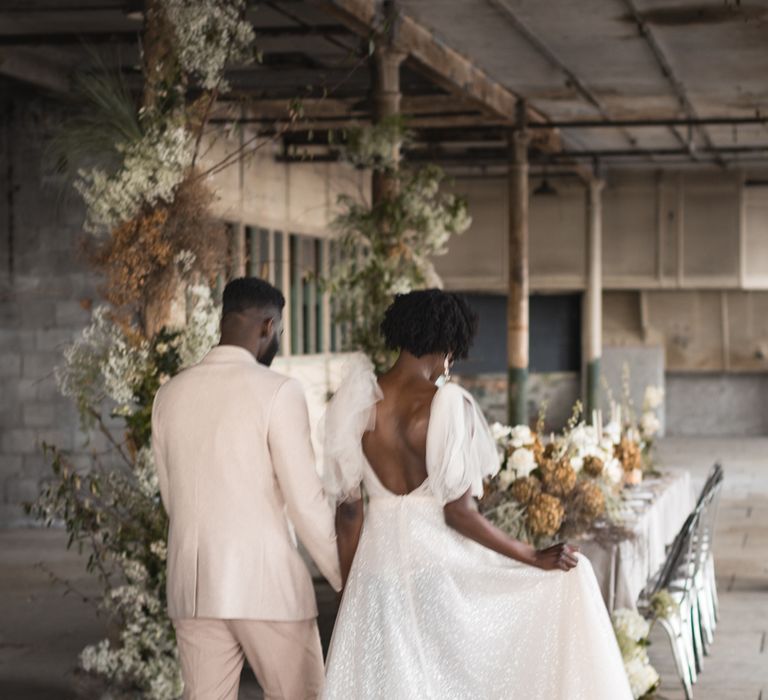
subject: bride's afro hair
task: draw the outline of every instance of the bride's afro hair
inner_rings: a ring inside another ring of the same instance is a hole
[[[454,359],[466,359],[477,329],[477,316],[463,296],[434,289],[427,289],[397,296],[385,313],[381,328],[387,347],[392,350],[405,350],[418,357],[430,354],[452,354]]]

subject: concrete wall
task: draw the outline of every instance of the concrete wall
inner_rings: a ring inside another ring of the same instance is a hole
[[[610,172],[604,192],[603,250],[604,324],[607,344],[661,344],[664,348],[668,370],[768,372],[768,192],[763,173],[712,172],[708,173],[677,172],[655,173]],[[573,179],[554,180],[558,195],[530,198],[530,252],[531,292],[570,292],[584,290],[586,228],[585,187]],[[456,179],[455,188],[468,196],[473,223],[468,233],[453,242],[447,256],[437,259],[437,268],[449,289],[506,293],[507,265],[507,192],[504,178]]]
[[[78,419],[70,401],[59,396],[52,373],[61,356],[62,347],[72,340],[89,318],[88,307],[96,296],[97,282],[77,256],[83,211],[78,201],[63,194],[61,181],[47,170],[41,152],[41,144],[53,129],[56,115],[37,101],[17,101],[3,110],[0,168],[0,336],[0,524],[18,521],[22,513],[20,502],[35,499],[40,478],[49,472],[41,448],[41,442],[53,443],[64,449],[85,453],[84,437],[78,432]]]
[[[768,434],[768,377],[762,374],[743,374],[739,375],[676,373],[668,373],[666,379],[666,392],[667,434],[689,436],[703,435],[710,436],[751,436]]]

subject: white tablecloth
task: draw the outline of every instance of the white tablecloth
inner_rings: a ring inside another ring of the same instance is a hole
[[[626,526],[633,531],[635,537],[617,542],[605,543],[586,536],[577,542],[582,552],[591,562],[608,609],[629,608],[634,610],[639,595],[649,578],[659,569],[665,558],[667,545],[671,543],[696,503],[689,471],[680,471],[667,474],[660,478],[647,480],[634,490],[637,496],[652,493],[654,498],[644,507],[640,507],[632,521],[627,521]],[[627,496],[632,497],[633,492],[629,491]]]

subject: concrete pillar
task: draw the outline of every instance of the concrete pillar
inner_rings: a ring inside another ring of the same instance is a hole
[[[512,131],[510,139],[510,157],[508,186],[509,228],[508,234],[509,244],[508,298],[507,311],[508,400],[508,416],[510,424],[529,424],[527,391],[529,358],[529,282],[528,259],[528,200],[529,194],[527,149],[529,138],[528,132],[519,129]]]
[[[384,38],[376,43],[373,58],[373,95],[374,119],[377,124],[396,119],[400,114],[401,93],[400,88],[400,66],[407,54],[391,47]],[[384,170],[377,170],[373,172],[372,189],[372,199],[374,204],[396,191],[397,187],[397,180],[392,175],[392,171]],[[396,169],[400,158],[400,144],[399,139],[392,147],[391,157]]]
[[[585,405],[587,417],[591,416],[593,410],[599,408],[600,379],[600,368],[602,352],[602,192],[605,182],[596,177],[589,180],[587,192],[587,260],[584,329]]]

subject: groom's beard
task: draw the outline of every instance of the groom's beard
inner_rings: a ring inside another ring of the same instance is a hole
[[[271,365],[279,350],[279,340],[277,332],[273,337],[269,345],[259,359],[260,363],[268,367]]]

